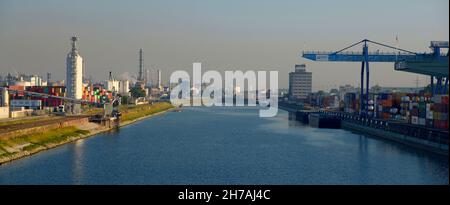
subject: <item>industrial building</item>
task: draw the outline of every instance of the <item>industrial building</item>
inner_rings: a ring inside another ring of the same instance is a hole
[[[66,97],[77,99],[82,99],[83,95],[83,75],[82,77],[83,71],[83,60],[81,56],[80,56],[76,47],[76,43],[79,37],[72,37],[72,50],[68,53],[66,61],[67,65],[66,76]],[[80,104],[74,104],[68,106],[66,110],[68,110],[74,114],[77,114],[81,112],[81,108]]]
[[[129,80],[120,80],[119,83],[119,94],[121,94],[123,96],[128,96],[130,91],[129,84]]]
[[[11,75],[9,72],[8,75],[3,79],[0,78],[0,82],[6,86],[13,85],[26,86],[24,87],[31,86],[47,86],[48,82],[42,79],[42,77],[37,75],[27,75],[23,74]]]
[[[66,63],[67,63],[66,84],[67,94],[66,92],[66,97],[68,97],[76,99],[82,99],[83,84],[82,80],[83,66],[83,60],[78,51],[76,47],[76,43],[78,39],[78,37],[73,37],[71,38],[72,42],[72,48],[70,52],[68,53]]]
[[[106,86],[106,89],[109,91],[114,92],[118,92],[119,90],[119,81],[115,79],[112,75],[111,71],[109,74],[109,79],[105,82]]]
[[[105,82],[105,87],[107,91],[114,92],[118,93],[122,95],[129,95],[129,90],[130,92],[129,85],[129,80],[119,80],[114,78],[111,72],[110,71],[109,78],[110,79]]]
[[[302,101],[307,99],[312,90],[312,73],[306,71],[306,67],[303,63],[299,65],[295,65],[295,71],[290,73],[289,74],[289,99],[291,100],[298,101]]]
[[[147,87],[162,89],[161,74],[161,70],[159,69],[149,69],[151,70],[147,70],[147,76],[146,76],[148,80],[147,83]]]

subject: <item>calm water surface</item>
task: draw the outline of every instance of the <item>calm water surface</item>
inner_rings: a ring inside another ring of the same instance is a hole
[[[259,118],[257,108],[215,107],[217,108],[183,108],[183,112],[170,112],[121,128],[117,131],[99,135],[72,143],[0,166],[0,184],[448,184],[449,169],[448,158],[388,141],[344,130],[318,129],[302,125],[288,119],[288,113],[280,110],[278,116],[273,118]]]

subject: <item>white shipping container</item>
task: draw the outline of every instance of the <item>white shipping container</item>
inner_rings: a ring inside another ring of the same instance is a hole
[[[437,103],[441,103],[442,101],[442,95],[436,95],[432,97],[431,100],[432,102]]]
[[[10,105],[13,107],[40,107],[42,101],[38,100],[28,100],[17,99],[13,100],[10,100]]]
[[[426,125],[426,119],[424,118],[419,118],[419,122],[418,120],[419,124],[420,125]]]
[[[428,111],[427,109],[426,118],[427,119],[433,119],[433,111]]]
[[[412,116],[411,119],[411,124],[416,124],[416,126],[419,122],[419,118],[416,116]]]
[[[440,113],[440,120],[448,120],[448,113]]]
[[[410,100],[409,96],[402,96],[401,98],[402,102],[409,102]]]

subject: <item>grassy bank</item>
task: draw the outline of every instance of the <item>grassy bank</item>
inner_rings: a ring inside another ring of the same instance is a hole
[[[11,119],[0,121],[0,128],[9,126],[14,125],[21,125],[29,123],[32,123],[40,121],[48,121],[62,118],[63,117],[56,116],[46,117],[36,116],[34,117],[29,117],[22,119]]]
[[[103,108],[93,107],[86,107],[84,108],[83,109],[83,114],[88,115],[93,115],[101,113],[103,113]]]
[[[92,123],[87,126],[79,125],[47,130],[30,134],[23,135],[12,137],[0,137],[0,164],[39,152],[40,151],[55,147],[59,145],[74,141],[78,139],[86,137],[110,130],[110,128],[101,126],[94,123]],[[123,105],[118,108],[122,114],[121,124],[126,125],[149,116],[169,110],[174,107],[169,103],[156,103],[152,105],[141,105],[133,106],[129,105],[127,106]],[[91,112],[97,112],[98,110],[92,108]]]
[[[169,103],[163,102],[159,103],[156,103],[152,105],[145,104],[147,105],[128,106],[124,105],[119,107],[119,111],[122,113],[121,122],[125,122],[135,120],[139,118],[154,114],[173,108],[173,107],[174,106]]]
[[[0,159],[13,156],[22,152],[33,152],[44,149],[48,148],[50,146],[56,145],[70,141],[74,138],[89,134],[89,131],[77,129],[75,126],[69,126],[71,127],[66,127],[48,130],[47,131],[39,132],[34,133],[21,136],[14,137],[8,138],[0,138]]]

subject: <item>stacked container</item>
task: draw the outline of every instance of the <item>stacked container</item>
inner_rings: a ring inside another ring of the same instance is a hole
[[[439,96],[434,96],[432,99],[434,103],[431,108],[431,109],[433,113],[433,124],[435,128],[442,129],[447,129],[448,131],[448,116],[449,96],[447,95],[437,95]]]
[[[411,109],[412,107],[410,99],[411,99],[410,96],[409,96],[406,95],[401,97],[400,110],[400,115],[402,116],[402,120],[408,123],[411,123],[410,117],[411,115]]]
[[[376,101],[377,101],[376,110],[376,118],[385,119],[389,119],[391,116],[391,109],[393,104],[392,95],[390,94],[384,93],[380,93],[382,94],[379,94]]]
[[[344,99],[344,112],[353,113],[357,112],[358,110],[358,105],[357,94],[355,93],[346,93]]]
[[[64,96],[65,92],[65,87],[63,86],[29,86],[31,87],[27,87],[27,91],[39,93],[42,93],[54,96]],[[44,107],[56,107],[63,104],[63,100],[62,99],[54,98],[32,97],[30,98],[36,100],[41,100]]]
[[[431,98],[427,95],[390,93],[382,93],[377,95],[374,105],[375,109],[375,117],[380,119],[404,121],[406,123],[432,128],[448,130],[449,110],[449,95],[437,95]],[[350,113],[354,113],[358,111],[359,100],[356,93],[346,93],[344,100],[344,111]]]
[[[327,96],[323,96],[322,102],[321,106],[326,108],[327,107],[335,108],[337,104],[337,96],[333,95],[329,95]]]

